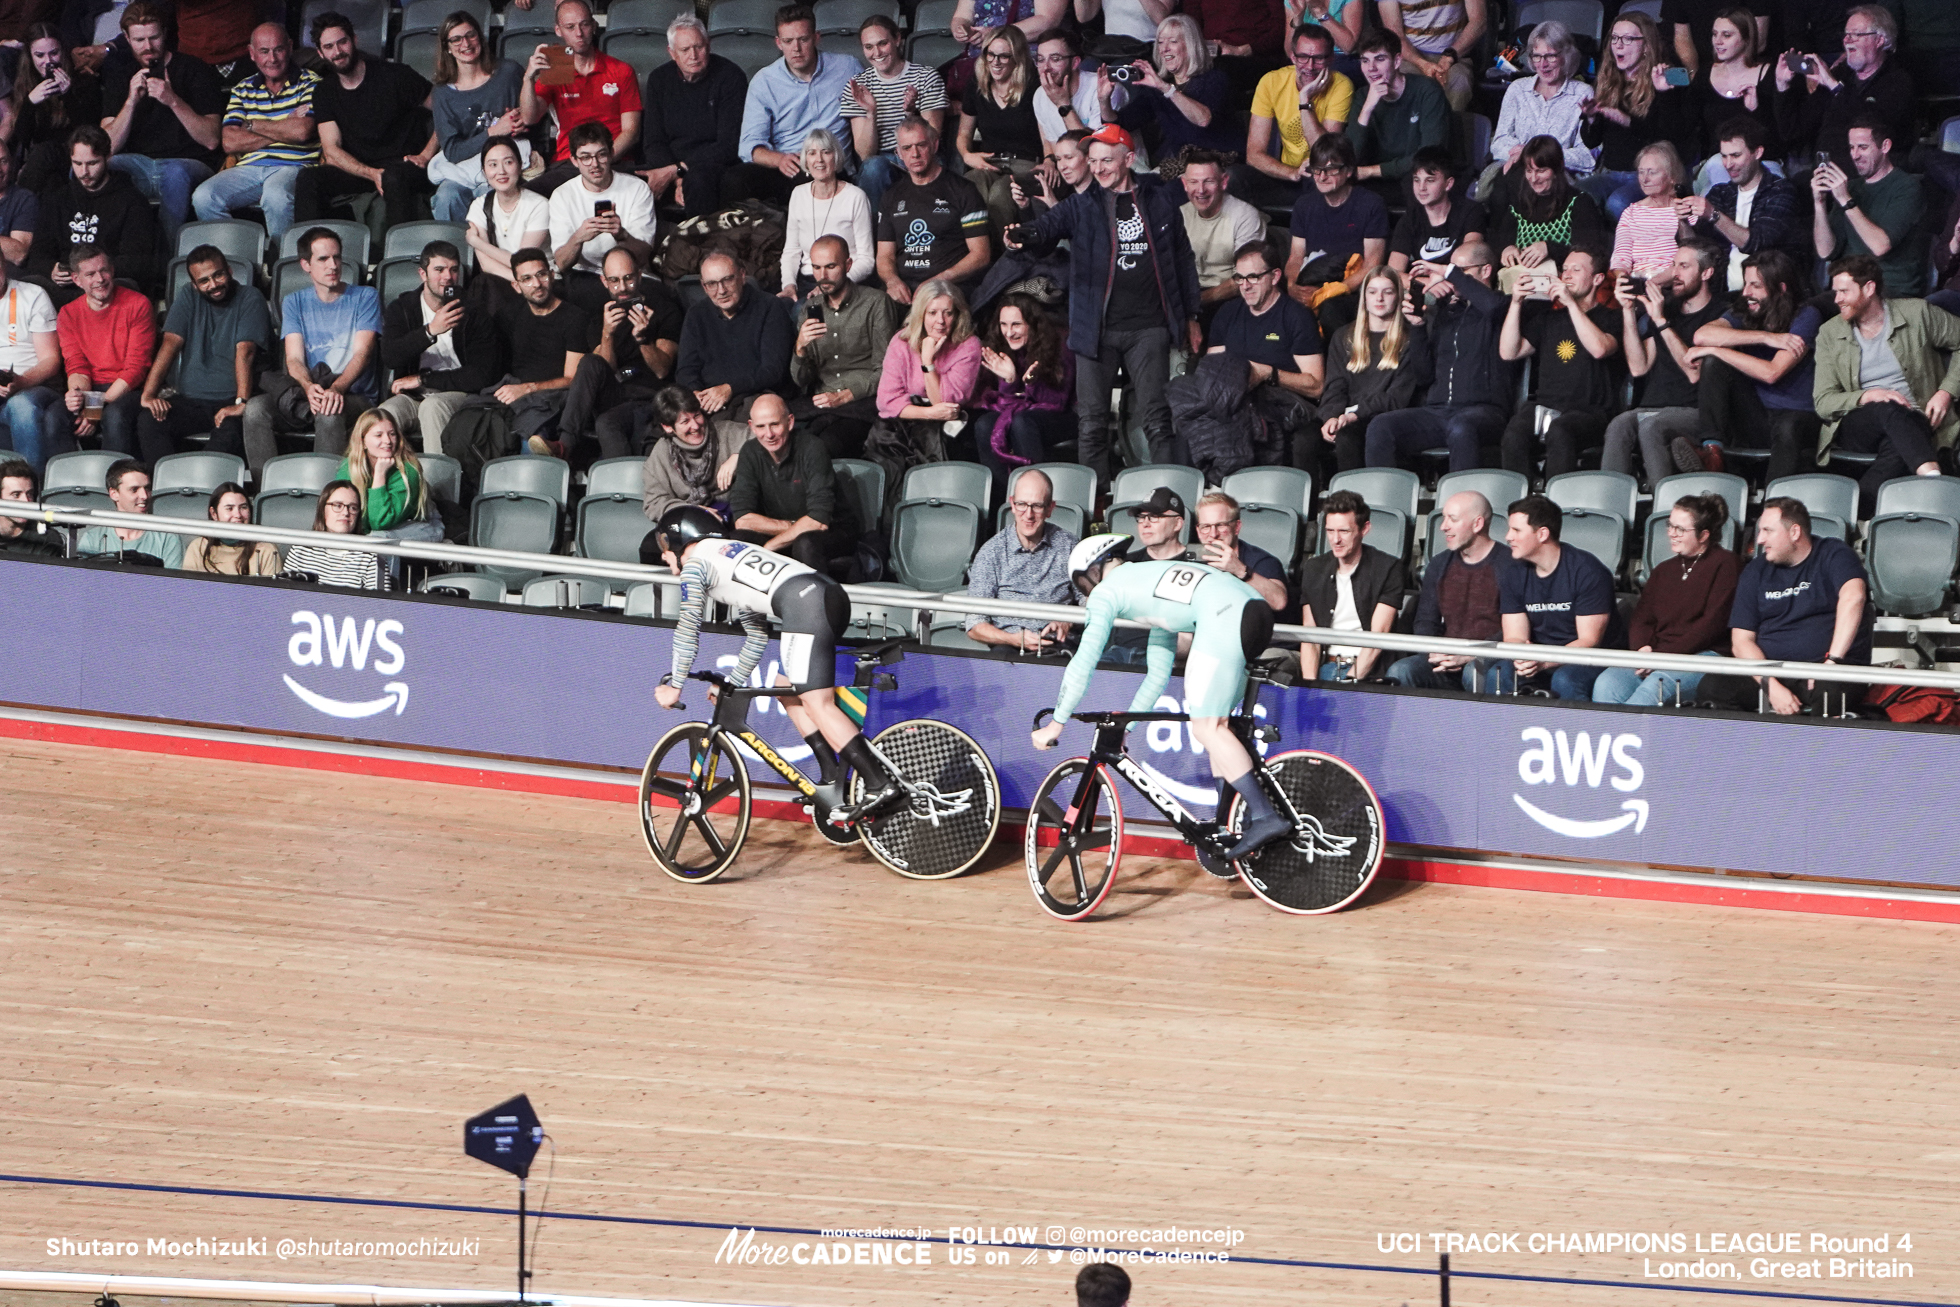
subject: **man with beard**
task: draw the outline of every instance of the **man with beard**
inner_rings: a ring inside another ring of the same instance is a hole
[[[257,363],[271,336],[268,303],[256,287],[234,281],[225,255],[209,243],[194,248],[186,260],[193,293],[179,293],[166,314],[160,348],[142,389],[137,424],[138,445],[148,463],[173,451],[178,437],[214,430],[209,450],[244,455],[243,414],[252,395]],[[182,356],[173,396],[165,397],[172,367]]]
[[[432,89],[428,81],[408,66],[365,54],[358,50],[351,20],[331,10],[315,18],[312,31],[318,55],[328,69],[313,100],[321,154],[320,165],[303,169],[296,181],[294,219],[301,223],[327,216],[328,205],[343,197],[380,192],[387,227],[419,218],[418,200],[433,191],[425,171],[438,146],[427,108]]]
[[[383,308],[382,363],[395,375],[388,398],[378,405],[391,416],[401,437],[418,436],[423,453],[442,453],[442,430],[467,398],[492,383],[499,374],[498,341],[493,315],[483,307],[466,307],[460,292],[461,272],[460,251],[449,241],[431,241],[419,255],[419,288],[404,292]]]
[[[600,458],[621,457],[645,451],[647,424],[657,389],[673,377],[685,312],[675,293],[657,279],[643,277],[632,250],[616,246],[603,257],[603,284],[608,295],[601,309],[595,348],[582,359],[569,390],[559,431],[568,448],[574,448],[590,434],[598,440]]]
[[[41,196],[28,272],[48,278],[54,288],[51,296],[58,310],[82,295],[74,273],[72,250],[79,245],[116,251],[119,274],[154,296],[161,293],[161,277],[156,252],[159,243],[153,210],[127,177],[109,169],[111,150],[107,135],[99,126],[88,124],[77,127],[68,138],[70,177]]]
[[[1813,207],[1813,236],[1816,257],[1827,261],[1855,255],[1870,255],[1878,260],[1891,293],[1897,297],[1918,297],[1924,292],[1928,237],[1923,228],[1926,207],[1920,178],[1896,168],[1890,159],[1893,142],[1876,116],[1860,115],[1849,126],[1847,144],[1853,176],[1831,163],[1822,164],[1812,175]]]
[[[1739,115],[1723,125],[1719,132],[1719,155],[1729,180],[1712,187],[1705,198],[1691,195],[1676,201],[1676,214],[1698,234],[1728,247],[1727,271],[1722,285],[1731,290],[1743,290],[1743,265],[1746,257],[1772,249],[1786,252],[1794,259],[1809,260],[1810,253],[1803,226],[1800,196],[1793,184],[1762,167],[1765,146],[1763,126],[1753,117]]]
[[[543,250],[529,247],[512,255],[511,266],[520,301],[506,305],[497,319],[507,371],[505,380],[492,391],[494,399],[514,409],[513,432],[526,438],[532,454],[562,456],[563,447],[546,433],[556,434],[569,387],[590,344],[590,320],[576,306],[556,296],[550,256]]]
[[[1698,394],[1701,364],[1688,356],[1698,330],[1722,313],[1712,294],[1713,281],[1722,269],[1721,253],[1709,242],[1694,240],[1681,244],[1668,271],[1649,277],[1643,294],[1635,294],[1631,278],[1620,281],[1616,289],[1622,315],[1621,332],[1628,370],[1641,383],[1635,407],[1614,418],[1607,426],[1601,465],[1606,469],[1635,475],[1636,445],[1652,484],[1675,472],[1702,471],[1700,452],[1702,433]]]
[[[1718,438],[1704,442],[1701,455],[1705,468],[1722,471],[1722,447],[1770,450],[1766,481],[1798,473],[1813,458],[1821,423],[1813,411],[1814,343],[1824,318],[1816,307],[1798,300],[1798,275],[1789,256],[1772,248],[1744,259],[1739,306],[1697,330],[1687,359],[1700,364],[1699,400],[1703,432]]]
[[[816,287],[806,302],[791,361],[791,376],[805,397],[796,400],[792,410],[806,432],[822,440],[833,458],[860,457],[871,424],[877,420],[876,396],[884,355],[905,314],[885,292],[849,280],[849,246],[837,235],[825,235],[814,242],[808,254]]]

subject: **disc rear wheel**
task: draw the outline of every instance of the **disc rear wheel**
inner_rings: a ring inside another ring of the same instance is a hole
[[[1358,899],[1378,873],[1385,846],[1384,821],[1379,801],[1362,775],[1338,757],[1310,750],[1294,750],[1265,759],[1264,765],[1301,819],[1292,839],[1279,838],[1237,863],[1243,882],[1271,906],[1293,914],[1314,915],[1336,912]],[[1235,835],[1243,828],[1245,812],[1243,799],[1235,793],[1227,819],[1228,829]]]
[[[870,741],[904,784],[905,793],[891,807],[858,828],[865,846],[879,862],[901,875],[915,879],[947,879],[967,871],[984,855],[998,830],[1001,813],[1000,788],[996,772],[984,749],[971,736],[942,722],[918,719],[894,723]],[[860,802],[864,788],[862,778],[852,778],[852,803]]]
[[[732,866],[745,840],[751,816],[751,790],[748,772],[729,737],[716,735],[707,724],[695,722],[675,727],[655,745],[644,768],[638,793],[642,830],[650,855],[665,873],[684,882],[699,883],[718,878]]]
[[[1120,863],[1123,822],[1120,802],[1109,770],[1080,757],[1061,762],[1040,784],[1030,805],[1024,843],[1024,858],[1033,891],[1044,910],[1061,920],[1078,921],[1095,912],[1111,889]]]

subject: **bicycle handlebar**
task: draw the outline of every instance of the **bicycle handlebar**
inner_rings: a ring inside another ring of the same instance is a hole
[[[754,697],[793,697],[800,693],[792,687],[757,687],[735,686],[725,675],[714,671],[702,670],[689,673],[689,679],[704,681],[714,685],[725,693]]]
[[[1072,714],[1072,719],[1091,724],[1101,724],[1117,721],[1129,722],[1146,721],[1172,721],[1185,722],[1190,720],[1189,713],[1147,712],[1125,712],[1105,711],[1101,712],[1076,712]],[[1051,715],[1053,711],[1051,707],[1040,709],[1034,717],[1033,727],[1039,730],[1044,717]]]

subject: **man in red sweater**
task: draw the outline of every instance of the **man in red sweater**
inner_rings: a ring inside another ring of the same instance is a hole
[[[58,312],[57,328],[67,380],[63,406],[51,409],[50,451],[72,448],[74,437],[98,435],[103,449],[134,456],[140,453],[147,463],[172,451],[168,446],[151,452],[138,451],[137,418],[141,389],[155,352],[156,332],[151,302],[140,292],[116,284],[114,259],[106,248],[78,243],[70,252],[71,275],[84,294]]]

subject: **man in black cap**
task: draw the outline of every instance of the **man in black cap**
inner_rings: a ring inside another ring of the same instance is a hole
[[[1183,558],[1198,559],[1181,537],[1188,511],[1181,495],[1167,486],[1159,486],[1148,500],[1137,506],[1134,513],[1136,546],[1126,554],[1126,561],[1137,562]]]

